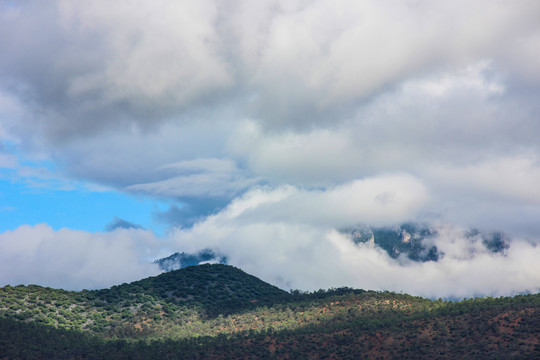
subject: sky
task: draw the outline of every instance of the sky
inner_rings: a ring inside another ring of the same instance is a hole
[[[497,296],[540,291],[540,29],[540,3],[534,0],[492,1],[386,0],[382,1],[294,0],[168,2],[164,1],[0,1],[0,285],[35,284],[69,289],[102,288],[160,273],[153,260],[177,252],[196,252],[207,247],[228,258],[229,263],[284,289],[312,290],[341,286],[402,292],[431,297]],[[384,250],[365,244],[355,245],[341,229],[361,224],[377,227],[394,227],[405,222],[418,222],[437,230],[434,242],[444,255],[438,261],[420,262],[391,258]],[[465,236],[470,229],[505,232],[510,240],[508,249],[499,253],[488,252],[479,239]]]

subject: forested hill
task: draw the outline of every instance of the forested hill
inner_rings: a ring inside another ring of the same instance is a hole
[[[186,268],[105,290],[73,292],[35,286],[7,286],[0,289],[0,359],[187,359],[320,358],[343,359],[409,358],[420,359],[449,358],[502,359],[514,357],[535,359],[540,358],[540,294],[501,298],[471,299],[458,302],[436,301],[400,294],[343,288],[306,294],[299,292],[288,293],[234,267],[223,265],[200,265]]]
[[[146,299],[150,301],[161,301],[170,304],[200,308],[209,316],[225,315],[245,309],[252,308],[256,306],[271,305],[277,301],[285,301],[290,297],[289,293],[265,282],[235,267],[221,264],[191,266],[178,270],[165,273],[128,284],[124,284],[89,294],[94,299],[109,304],[115,304],[122,308],[133,306],[133,304],[144,303]]]

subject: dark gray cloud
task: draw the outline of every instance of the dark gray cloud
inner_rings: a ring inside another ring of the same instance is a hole
[[[171,205],[166,211],[158,211],[154,213],[154,218],[158,221],[173,227],[189,228],[193,226],[195,223],[204,219],[208,216],[216,213],[225,207],[229,201],[228,199],[210,198],[182,198],[179,205]]]
[[[211,3],[181,6],[163,4],[156,6],[147,6],[142,3],[134,7],[127,3],[119,3],[115,6],[100,2],[84,6],[69,2],[50,4],[3,2],[2,25],[0,29],[1,47],[5,55],[0,65],[0,73],[5,80],[2,84],[32,105],[32,113],[40,115],[33,125],[40,124],[45,135],[55,142],[69,138],[93,135],[106,129],[129,129],[131,123],[145,128],[176,114],[189,104],[194,106],[217,90],[229,86],[231,81],[226,65],[219,57],[217,35],[213,24],[216,14]],[[182,23],[181,29],[176,25]]]
[[[473,5],[459,1],[450,4],[421,1],[413,4],[395,1],[384,5],[377,2],[348,3],[324,1],[294,2],[288,5],[275,0],[255,5],[243,0],[224,5],[214,1],[201,1],[196,4],[140,3],[136,4],[120,2],[114,6],[100,1],[92,3],[59,2],[52,4],[3,2],[0,46],[4,55],[0,63],[3,86],[25,100],[39,116],[43,131],[54,140],[84,136],[108,129],[129,129],[131,123],[144,127],[163,122],[200,107],[207,108],[239,99],[239,113],[259,118],[267,128],[311,128],[315,124],[334,124],[342,115],[341,111],[384,91],[403,81],[437,71],[459,68],[484,59],[493,59],[502,71],[516,81],[531,84],[531,78],[539,77],[534,62],[538,55],[531,49],[538,41],[538,3],[526,1],[510,4],[480,1]]]

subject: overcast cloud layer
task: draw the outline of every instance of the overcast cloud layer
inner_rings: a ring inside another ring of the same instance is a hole
[[[171,224],[169,235],[159,239],[148,229],[118,229],[105,233],[90,233],[68,228],[57,232],[44,224],[17,224],[14,231],[0,234],[0,283],[36,283],[73,288],[98,287],[155,274],[156,269],[143,261],[175,251],[196,251],[210,246],[227,256],[232,263],[279,286],[309,289],[342,285],[402,291],[429,296],[466,296],[537,291],[540,287],[540,101],[540,3],[536,1],[261,1],[205,1],[189,2],[145,1],[87,2],[60,0],[54,2],[0,1],[0,135],[0,168],[16,169],[23,179],[24,159],[52,162],[57,170],[48,176],[94,184],[126,193],[169,201],[170,210],[157,209],[155,217]],[[447,254],[439,261],[420,264],[394,260],[375,248],[356,246],[335,230],[355,224],[396,225],[405,221],[427,222],[440,230],[436,245]],[[463,236],[468,227],[505,231],[513,240],[506,254],[486,253]],[[67,245],[74,259],[59,262]],[[116,275],[107,278],[91,275],[106,270]],[[80,272],[73,271],[79,264],[86,264]]]

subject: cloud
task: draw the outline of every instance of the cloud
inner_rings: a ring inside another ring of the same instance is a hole
[[[147,260],[156,257],[160,248],[159,240],[149,231],[133,229],[117,229],[108,233],[95,233],[66,229],[55,231],[47,225],[40,224],[33,226],[24,225],[13,230],[0,234],[0,276],[1,285],[34,284],[72,290],[102,288],[147,277],[156,275],[160,272],[159,267]]]
[[[170,174],[166,179],[150,183],[130,185],[125,190],[132,192],[140,192],[149,193],[153,195],[169,197],[198,197],[226,198],[231,197],[254,185],[258,179],[250,178],[238,168],[232,160],[228,159],[203,158],[201,159],[185,160],[171,164],[167,164],[160,167],[159,171]]]
[[[495,196],[512,201],[524,203],[540,204],[540,189],[536,186],[540,181],[540,163],[533,158],[521,157],[503,157],[501,158],[491,159],[485,162],[458,167],[434,167],[431,172],[431,175],[437,178],[438,182],[456,188],[461,188],[475,196],[479,196],[483,195],[488,198]]]
[[[13,90],[35,102],[36,110],[42,109],[48,120],[43,130],[55,139],[84,133],[91,134],[104,128],[121,126],[132,121],[149,124],[182,108],[188,103],[197,102],[219,89],[229,87],[231,80],[226,63],[219,58],[219,45],[217,29],[213,26],[217,16],[216,5],[210,1],[187,4],[172,5],[165,2],[151,5],[141,2],[134,7],[132,3],[120,2],[112,6],[103,1],[85,5],[67,1],[46,5],[26,3],[2,9],[12,15],[6,17],[0,30],[2,34],[0,46],[11,55],[1,63],[2,73],[17,85]],[[40,72],[31,69],[36,65],[32,59],[39,59]],[[4,36],[8,30],[17,37]],[[43,34],[36,38],[35,33]]]
[[[538,274],[540,268],[534,259],[540,252],[539,246],[521,240],[513,241],[506,254],[491,253],[482,246],[479,239],[471,243],[464,235],[462,230],[452,229],[452,234],[447,237],[448,232],[442,233],[434,240],[439,249],[445,254],[443,258],[436,262],[413,263],[409,262],[402,264],[396,261],[391,261],[389,257],[366,245],[354,246],[334,232],[332,240],[341,248],[342,261],[351,280],[359,286],[366,288],[390,289],[430,297],[444,297],[459,298],[477,296],[494,296],[511,295],[525,291],[538,292],[540,281]]]
[[[343,286],[350,286],[367,289],[401,291],[420,296],[453,298],[510,295],[522,292],[536,292],[540,290],[540,267],[536,260],[540,252],[538,243],[517,239],[512,240],[508,249],[503,252],[493,253],[484,246],[481,238],[466,236],[466,230],[446,224],[435,225],[438,235],[431,240],[443,255],[438,261],[414,262],[403,256],[394,260],[383,249],[367,243],[354,244],[351,238],[326,224],[285,220],[291,213],[286,211],[290,203],[284,200],[293,196],[290,191],[279,190],[248,196],[232,204],[221,212],[198,223],[190,229],[179,229],[172,235],[177,247],[191,252],[210,247],[227,256],[228,262],[285,289],[297,288],[307,290]],[[256,211],[270,203],[282,205],[283,218],[268,217],[266,212]],[[339,208],[325,208],[330,214]],[[365,220],[358,216],[358,221]]]
[[[245,158],[250,169],[256,174],[274,183],[286,183],[313,186],[326,186],[366,175],[363,171],[364,162],[362,150],[348,133],[349,128],[327,129],[317,129],[309,132],[299,133],[291,131],[280,133],[267,133],[253,121],[246,120],[242,125],[237,127],[237,132],[231,137],[229,146],[232,153],[241,158]]]
[[[60,0],[54,4],[25,3],[14,5],[6,3],[2,6],[3,24],[0,28],[0,47],[5,55],[0,63],[0,71],[6,79],[3,84],[48,121],[39,123],[38,129],[57,141],[72,137],[82,137],[109,129],[129,129],[132,123],[145,127],[170,120],[198,108],[236,102],[239,113],[260,119],[266,128],[310,128],[314,125],[333,125],[346,109],[406,80],[432,72],[462,67],[480,60],[492,59],[511,75],[522,68],[532,69],[536,55],[525,45],[536,42],[538,31],[538,5],[530,1],[519,1],[511,5],[489,1],[444,3],[420,1],[413,4],[396,1],[384,4],[374,1],[353,4],[343,1],[295,1],[289,4],[279,1],[266,1],[256,6],[245,0],[228,4],[208,0],[190,4],[171,4],[161,1],[148,4],[143,1],[110,3],[103,1],[84,3]],[[505,49],[514,49],[524,56],[510,57]],[[24,131],[34,130],[36,122],[30,121],[32,126],[23,126]]]
[[[268,1],[255,5],[245,0],[227,4],[206,0],[195,5],[183,4],[106,3],[97,1],[91,4],[62,1],[53,6],[29,3],[3,6],[4,22],[0,44],[6,55],[0,62],[2,97],[24,109],[2,122],[5,129],[18,137],[25,148],[44,153],[73,176],[120,188],[135,189],[162,196],[197,196],[235,194],[258,182],[307,186],[330,186],[368,176],[401,171],[424,177],[419,172],[433,165],[486,161],[492,156],[520,156],[527,151],[539,152],[535,134],[540,131],[533,115],[539,111],[535,98],[537,84],[515,72],[535,64],[535,53],[521,48],[538,37],[537,4],[526,0],[508,5],[483,0],[472,5],[456,1],[451,4],[426,2],[381,4],[377,2],[348,3],[329,1]],[[173,163],[185,164],[206,159],[218,159],[238,168],[233,171],[200,171],[179,176],[163,167]],[[521,49],[523,56],[510,56],[513,49]],[[477,10],[463,12],[464,4]],[[40,40],[31,35],[40,32]]]
[[[0,169],[5,169],[5,168],[9,169],[13,168],[17,166],[17,159],[13,156],[9,154],[4,154],[0,153]]]
[[[256,190],[249,193],[243,198],[235,200],[224,214],[240,218],[261,218],[278,222],[314,224],[334,226],[343,226],[357,222],[359,218],[371,223],[393,223],[410,219],[428,198],[427,191],[420,181],[411,176],[405,175],[393,175],[359,180],[323,190],[315,190],[299,189],[292,187],[281,187],[270,191]]]
[[[197,222],[202,220],[208,216],[214,214],[225,207],[229,201],[225,199],[205,198],[184,198],[182,202],[178,205],[173,204],[168,207],[168,209],[154,212],[153,216],[156,221],[163,223],[170,227],[190,227]]]

